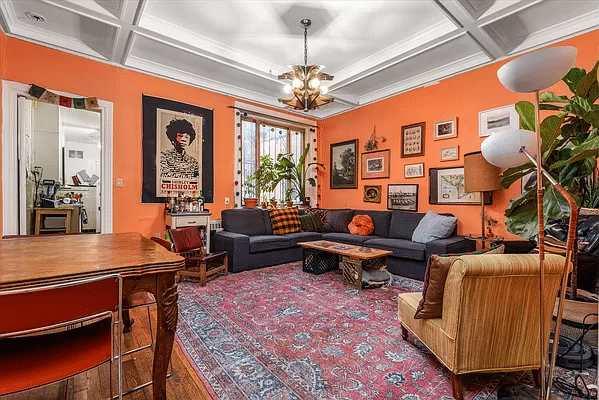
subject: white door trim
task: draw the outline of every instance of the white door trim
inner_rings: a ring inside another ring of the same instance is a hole
[[[24,96],[33,100],[27,93],[30,85],[12,81],[2,80],[2,217],[3,225],[2,229],[3,235],[14,235],[19,234],[19,226],[18,169],[18,137],[17,110],[18,96]],[[112,170],[113,138],[113,103],[99,99],[99,107],[101,111],[101,142],[102,152],[100,185],[101,191],[100,205],[101,209],[101,233],[112,233],[113,220]],[[69,97],[86,97],[62,92],[50,89],[52,92]]]

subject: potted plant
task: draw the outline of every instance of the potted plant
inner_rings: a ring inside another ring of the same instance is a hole
[[[244,208],[256,208],[258,200],[255,196],[255,185],[253,180],[248,178],[244,183],[243,187],[244,199]]]
[[[595,103],[599,97],[599,84],[597,79],[598,61],[588,74],[584,69],[572,68],[563,79],[572,93],[571,97],[557,95],[551,92],[545,92],[540,95],[540,109],[556,112],[545,118],[540,125],[542,141],[542,163],[544,167],[576,201],[578,205],[593,204],[595,195],[593,191],[595,183],[591,177],[597,166],[597,158],[599,154],[599,105]],[[511,201],[505,212],[507,230],[524,238],[531,238],[537,235],[538,228],[536,198],[534,186]],[[548,181],[544,181],[544,201],[545,219],[550,220],[559,220],[569,216],[569,205]],[[521,118],[522,129],[535,131],[535,117],[534,106],[528,102],[518,102],[515,107]],[[506,170],[502,175],[501,185],[506,188],[535,169],[531,162],[522,166]],[[576,297],[576,253],[573,254],[572,293]]]
[[[304,149],[302,154],[296,164],[292,153],[288,154],[280,154],[277,158],[276,168],[279,172],[279,176],[282,181],[284,179],[290,181],[290,186],[286,192],[287,200],[291,200],[292,193],[297,193],[301,203],[305,205],[306,183],[308,183],[313,187],[317,186],[314,178],[307,176],[308,169],[313,165],[324,168],[323,164],[315,162],[305,163],[305,160],[310,148],[309,142]]]
[[[279,173],[272,158],[268,155],[260,156],[260,164],[254,173],[247,178],[245,185],[251,188],[251,193],[256,193],[255,188],[259,192],[263,204],[269,204],[268,195],[272,193],[281,179],[280,178]]]

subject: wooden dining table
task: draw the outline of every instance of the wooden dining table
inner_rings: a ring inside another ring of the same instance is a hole
[[[166,378],[168,365],[173,347],[178,315],[176,273],[184,267],[184,258],[166,249],[138,233],[40,236],[21,237],[0,240],[0,290],[15,289],[55,283],[78,278],[85,278],[113,273],[119,273],[123,278],[123,298],[137,292],[149,292],[155,296],[157,305],[157,328],[156,343],[153,362],[153,399],[166,399]]]

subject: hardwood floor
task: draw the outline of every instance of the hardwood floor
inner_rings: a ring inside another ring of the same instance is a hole
[[[99,367],[78,375],[62,382],[31,390],[10,395],[0,396],[0,400],[92,400],[107,399],[109,395],[109,364],[105,363]],[[172,357],[172,375],[167,381],[167,398],[175,400],[208,400],[212,398],[190,363],[185,356],[176,340]],[[152,368],[152,353],[151,348],[123,357],[123,391],[149,380]],[[146,308],[131,310],[131,315],[135,321],[132,331],[123,335],[124,350],[150,343],[150,338]],[[152,400],[152,385],[125,396],[124,399],[147,400]],[[113,384],[116,392],[116,364],[114,364]],[[151,307],[154,330],[155,328],[155,307]]]

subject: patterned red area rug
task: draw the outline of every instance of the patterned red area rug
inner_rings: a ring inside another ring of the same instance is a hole
[[[179,321],[177,336],[182,347],[215,399],[401,399],[405,400],[436,399],[449,400],[453,398],[448,372],[424,346],[416,340],[402,341],[397,314],[397,293],[421,290],[421,282],[395,277],[390,288],[361,290],[353,289],[343,282],[340,270],[316,276],[301,271],[301,263],[292,263],[215,278],[202,288],[197,282],[183,281],[179,288]],[[465,399],[495,399],[498,387],[504,384],[521,383],[532,385],[532,374],[527,372],[501,374],[469,374],[464,379]]]

